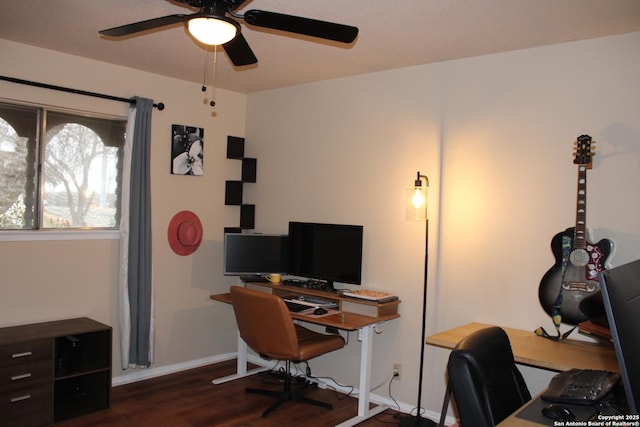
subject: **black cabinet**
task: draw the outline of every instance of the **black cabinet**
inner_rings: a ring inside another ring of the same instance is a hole
[[[99,322],[86,318],[73,319],[10,327],[0,329],[0,425],[23,426],[43,426],[108,408],[110,403],[111,373],[111,350],[112,328]]]

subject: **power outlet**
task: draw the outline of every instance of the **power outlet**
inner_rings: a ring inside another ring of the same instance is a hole
[[[402,376],[402,365],[397,363],[393,365],[393,369],[394,377],[399,381],[401,380]]]

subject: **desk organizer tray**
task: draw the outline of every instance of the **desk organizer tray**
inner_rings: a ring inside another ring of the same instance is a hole
[[[382,291],[362,289],[363,290],[355,290],[343,292],[342,295],[343,296],[366,300],[380,303],[393,301],[398,299],[398,296]]]

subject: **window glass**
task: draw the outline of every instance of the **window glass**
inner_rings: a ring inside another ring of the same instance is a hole
[[[119,225],[122,161],[126,120],[84,116],[77,114],[39,109],[19,108],[0,104],[0,146],[0,154],[4,163],[5,153],[11,168],[3,168],[0,192],[0,229],[74,229],[115,228]],[[30,116],[30,126],[15,126],[6,111],[12,111],[18,116]],[[42,139],[38,137],[41,128]]]
[[[0,104],[0,229],[34,229],[37,225],[37,185],[36,166],[39,113],[37,109],[25,107]]]

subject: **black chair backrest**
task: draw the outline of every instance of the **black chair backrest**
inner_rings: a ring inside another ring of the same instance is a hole
[[[492,427],[499,423],[532,398],[522,376],[515,363],[509,340],[507,334],[500,327],[491,327],[474,332],[459,342],[450,355],[447,368],[450,387],[457,405],[462,427]]]

